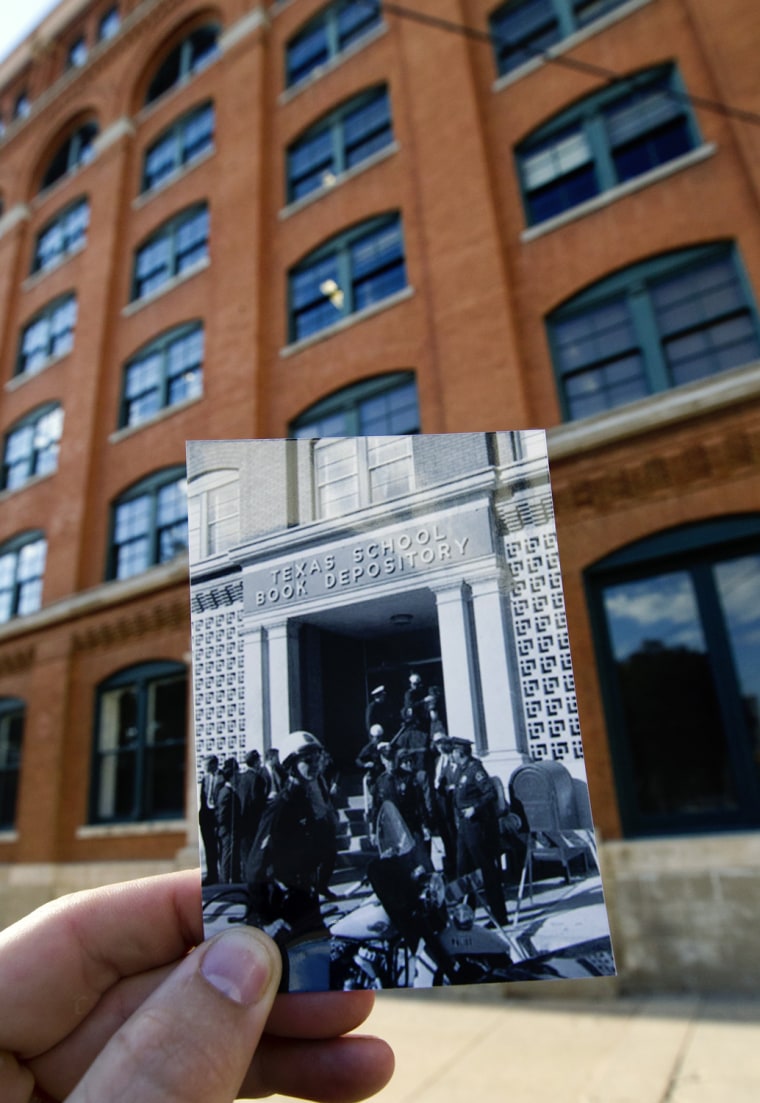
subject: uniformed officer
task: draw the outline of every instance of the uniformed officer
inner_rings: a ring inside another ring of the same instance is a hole
[[[482,874],[486,901],[494,919],[503,927],[508,922],[501,877],[499,836],[496,815],[494,790],[489,776],[480,761],[472,755],[472,741],[459,737],[451,737],[452,754],[457,770],[453,795],[457,841],[457,876],[461,877],[480,868]]]
[[[293,934],[323,930],[318,895],[326,889],[337,851],[337,815],[320,775],[324,747],[314,735],[305,731],[295,731],[279,742],[279,747],[286,778],[282,788],[269,803],[264,811],[256,838],[249,854],[246,871],[250,900],[247,922],[267,926],[280,919]]]

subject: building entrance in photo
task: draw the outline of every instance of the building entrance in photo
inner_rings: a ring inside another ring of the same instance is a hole
[[[403,700],[410,672],[417,670],[426,689],[433,685],[443,688],[440,639],[435,598],[431,591],[422,590],[315,614],[300,624],[299,636],[301,714],[303,726],[322,740],[343,780],[359,779],[360,773],[355,765],[355,758],[368,739],[365,719],[366,709],[372,689],[380,685],[386,686],[390,716],[394,717],[394,729],[385,733],[391,739],[401,725]]]

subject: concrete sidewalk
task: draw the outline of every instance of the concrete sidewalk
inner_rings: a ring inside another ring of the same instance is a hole
[[[495,992],[485,1003],[446,991],[381,993],[366,1028],[388,1040],[396,1052],[396,1073],[389,1086],[375,1098],[381,1103],[613,1103],[755,1103],[760,1099],[760,1002],[691,997],[608,998],[603,991],[594,999],[595,981],[588,981],[589,995],[584,1001],[551,999],[549,984],[544,999],[508,999]]]

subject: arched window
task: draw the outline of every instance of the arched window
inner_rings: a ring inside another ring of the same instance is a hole
[[[126,579],[144,571],[153,566],[170,561],[187,548],[187,505],[185,472],[183,467],[171,467],[155,473],[132,486],[114,502],[112,513],[112,535],[108,571],[108,579]]]
[[[61,143],[48,163],[42,178],[39,191],[43,191],[63,177],[90,162],[93,156],[95,139],[98,133],[98,126],[96,122],[90,121],[80,126]]]
[[[303,339],[381,301],[406,287],[406,272],[401,221],[398,214],[391,214],[362,223],[328,241],[301,261],[289,274],[290,302],[290,340]]]
[[[654,393],[724,372],[760,357],[760,328],[753,296],[738,255],[731,245],[725,243],[669,253],[633,266],[595,284],[551,314],[547,320],[550,344],[565,414],[570,420],[600,413]]]
[[[516,158],[528,223],[535,224],[546,220],[683,155],[700,143],[699,133],[679,78],[673,66],[662,66],[617,82],[573,105],[529,136],[516,148]]]
[[[149,84],[145,99],[145,104],[150,104],[176,86],[188,80],[202,68],[217,54],[220,29],[216,23],[208,23],[194,29],[175,46],[168,53],[157,69]]]
[[[499,75],[503,75],[540,56],[550,47],[589,25],[609,12],[623,5],[628,0],[511,0],[499,6],[490,16],[489,20],[497,71]]]
[[[37,236],[31,269],[32,273],[41,272],[53,267],[85,246],[89,221],[90,207],[88,198],[80,197],[54,216],[43,228]]]
[[[2,474],[0,480],[0,489],[15,489],[22,486],[31,479],[53,472],[57,469],[60,443],[63,425],[63,409],[61,405],[51,403],[36,409],[15,423],[6,433],[3,454]]]
[[[77,301],[75,293],[71,292],[50,302],[29,321],[22,330],[15,371],[16,375],[33,375],[46,368],[49,364],[70,352],[74,343],[74,333],[77,316]]]
[[[190,560],[195,563],[205,558],[225,551],[239,540],[240,526],[240,497],[239,476],[237,470],[223,469],[207,473],[191,481],[188,487],[188,515]]]
[[[215,119],[213,103],[206,103],[193,109],[171,125],[148,149],[145,153],[142,183],[142,193],[153,190],[191,164],[204,153],[213,148]]]
[[[287,153],[287,197],[289,201],[295,201],[319,189],[332,186],[341,175],[356,167],[393,142],[393,136],[388,89],[384,86],[353,97],[333,110],[297,138],[289,147]]]
[[[0,830],[12,829],[15,825],[18,788],[21,764],[25,714],[25,706],[22,700],[15,698],[0,698]]]
[[[302,28],[286,45],[286,84],[290,86],[298,83],[347,50],[381,23],[380,4],[369,0],[338,0],[321,11]]]
[[[166,222],[145,242],[138,248],[135,254],[132,294],[133,301],[153,294],[174,278],[188,271],[208,257],[209,217],[208,206],[204,203],[187,209]]]
[[[135,426],[151,419],[161,410],[198,396],[202,393],[203,381],[204,331],[202,322],[193,322],[169,330],[142,348],[130,359],[125,368],[122,400],[118,427]]]
[[[38,531],[24,533],[0,545],[0,623],[5,623],[13,618],[30,614],[40,609],[42,602],[42,592],[47,546],[44,535]]]
[[[331,394],[306,410],[290,424],[290,435],[296,437],[317,437],[414,434],[419,432],[420,424],[416,384],[413,372],[396,372],[358,382]]]
[[[760,826],[760,514],[707,521],[659,533],[623,549],[588,569],[586,577],[624,827],[628,835]]]
[[[184,813],[187,704],[186,671],[184,665],[174,662],[151,662],[121,671],[100,685],[97,692],[95,750],[93,760],[91,823],[150,821],[182,817]]]

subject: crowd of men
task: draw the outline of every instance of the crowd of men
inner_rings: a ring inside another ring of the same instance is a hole
[[[330,883],[337,855],[337,815],[330,757],[315,735],[301,730],[285,737],[261,759],[259,751],[249,751],[242,768],[234,757],[220,764],[216,755],[207,757],[200,792],[200,827],[206,858],[205,884],[242,882],[248,886],[248,921],[268,925],[275,919],[290,929],[319,925],[319,899],[333,896]],[[444,873],[450,880],[480,870],[487,907],[497,924],[508,922],[502,883],[497,789],[480,761],[473,756],[471,741],[448,734],[443,693],[436,687],[425,688],[418,672],[411,672],[402,702],[391,702],[384,685],[372,690],[366,711],[367,742],[355,761],[363,772],[367,834],[377,845],[380,810],[389,801],[400,813],[424,860],[430,861],[432,839],[440,839]]]

